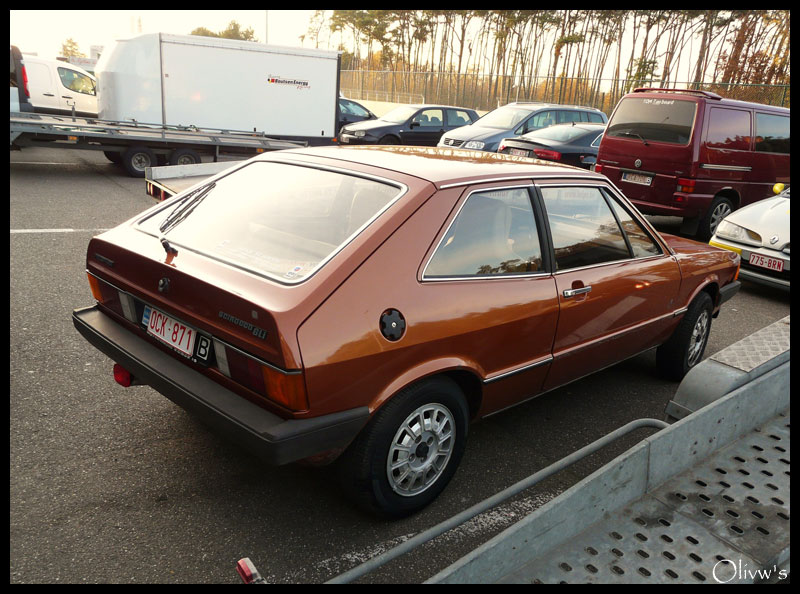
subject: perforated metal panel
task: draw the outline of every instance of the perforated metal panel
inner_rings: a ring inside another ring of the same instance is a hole
[[[566,543],[505,576],[503,583],[675,583],[752,582],[760,577],[756,570],[780,564],[782,551],[789,546],[789,417],[787,412],[748,434],[624,508],[610,514]]]

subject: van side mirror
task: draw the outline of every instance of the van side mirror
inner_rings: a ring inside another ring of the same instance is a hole
[[[775,183],[773,187],[773,191],[775,194],[779,194],[784,191],[785,187],[786,186],[782,183]]]

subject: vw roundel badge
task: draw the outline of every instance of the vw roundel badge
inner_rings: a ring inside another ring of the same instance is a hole
[[[642,162],[641,159],[636,159],[634,163],[634,164],[636,168],[640,168],[642,166]]]
[[[158,282],[158,291],[162,293],[166,293],[169,289],[170,280],[166,277],[162,277]]]

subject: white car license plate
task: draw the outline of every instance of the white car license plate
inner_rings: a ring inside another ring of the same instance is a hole
[[[163,342],[187,356],[191,357],[193,354],[197,331],[191,327],[187,326],[158,310],[145,305],[142,323],[146,325],[148,333],[154,336]]]
[[[621,179],[628,182],[643,185],[650,186],[653,178],[650,176],[639,174],[627,172],[623,172]]]
[[[783,261],[779,259],[767,257],[756,253],[750,253],[749,263],[754,265],[778,272],[783,272]]]
[[[529,155],[529,151],[521,149],[513,148],[509,148],[509,153],[512,155],[524,157],[528,157]]]

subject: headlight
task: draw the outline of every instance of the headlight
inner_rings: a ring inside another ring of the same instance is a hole
[[[354,136],[357,137],[364,137],[366,134],[366,132],[362,130],[359,130],[354,132]]]
[[[762,239],[760,235],[750,230],[723,219],[718,226],[716,232],[718,236],[742,243],[759,246],[762,246]]]
[[[477,141],[473,140],[474,141],[468,141],[468,142],[464,144],[464,148],[467,149],[475,149],[480,150],[484,148],[485,144],[485,143],[481,141]]]

